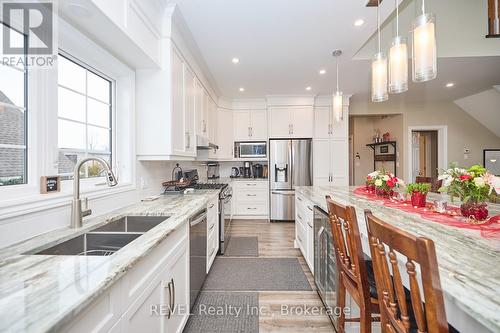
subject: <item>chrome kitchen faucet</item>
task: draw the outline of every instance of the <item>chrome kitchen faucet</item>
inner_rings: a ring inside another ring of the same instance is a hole
[[[85,163],[89,161],[94,161],[98,162],[105,168],[106,172],[106,181],[108,186],[112,187],[117,185],[117,180],[110,167],[104,159],[96,157],[89,157],[81,160],[77,163],[74,169],[73,194],[71,217],[71,221],[70,228],[78,228],[82,227],[82,218],[86,216],[91,215],[92,210],[88,208],[88,201],[86,197],[85,202],[85,210],[82,211],[82,201],[80,198],[80,172],[81,166]]]

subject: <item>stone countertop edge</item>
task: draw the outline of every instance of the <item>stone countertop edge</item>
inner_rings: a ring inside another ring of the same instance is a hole
[[[410,233],[432,239],[435,243],[439,266],[441,283],[445,298],[445,303],[452,304],[492,332],[500,332],[500,304],[497,300],[500,296],[500,266],[492,266],[492,262],[500,262],[500,240],[481,237],[478,230],[463,229],[445,225],[431,221],[427,223],[417,214],[399,211],[396,215],[393,208],[387,207],[367,198],[354,194],[353,190],[358,187],[301,186],[296,188],[296,192],[312,202],[327,213],[327,208],[325,195],[329,194],[335,200],[342,204],[355,206],[357,218],[364,222],[359,225],[361,236],[367,239],[366,227],[364,220],[364,207],[372,210],[373,214]],[[489,204],[490,215],[500,215],[500,204]],[[445,199],[449,201],[448,197],[430,193],[428,200]],[[366,254],[365,244],[363,248]]]
[[[22,253],[33,253],[60,243],[100,226],[109,223],[126,215],[147,216],[170,216],[166,220],[132,242],[110,257],[91,257],[96,265],[86,276],[96,272],[106,264],[110,265],[103,277],[72,304],[65,309],[51,314],[53,318],[37,318],[36,314],[32,320],[25,318],[30,316],[29,312],[25,313],[25,317],[16,319],[24,321],[21,327],[4,327],[0,324],[0,332],[57,332],[85,310],[95,300],[106,291],[139,261],[148,254],[170,234],[186,222],[199,210],[206,206],[208,202],[218,196],[220,190],[203,190],[193,194],[183,195],[165,195],[154,201],[136,203],[116,210],[108,214],[92,218],[85,222],[83,227],[79,229],[62,228],[55,231],[40,235],[0,250],[0,275],[12,273],[9,283],[14,285],[17,276],[19,284],[33,277],[14,272],[9,272],[10,268],[17,269],[23,268],[30,269],[37,265],[42,265],[42,270],[39,274],[46,274],[51,270],[57,270],[62,262],[75,260],[75,256],[65,256],[31,255]],[[12,290],[4,290],[0,285],[0,293],[1,299]],[[3,306],[9,306],[4,302],[0,302],[0,313],[3,313]],[[127,248],[131,243],[136,246]],[[17,322],[9,319],[9,322]]]

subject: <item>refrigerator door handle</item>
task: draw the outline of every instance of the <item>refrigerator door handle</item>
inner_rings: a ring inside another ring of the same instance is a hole
[[[290,192],[288,189],[288,191],[284,192],[286,191],[272,191],[271,194],[281,195],[286,196],[294,196],[295,194],[294,192]]]

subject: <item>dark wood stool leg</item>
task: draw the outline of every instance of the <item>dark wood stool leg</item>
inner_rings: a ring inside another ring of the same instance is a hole
[[[337,298],[337,306],[340,312],[338,320],[338,323],[339,333],[344,333],[345,331],[345,315],[344,311],[346,300],[346,287],[345,287],[342,275],[341,273],[339,276],[339,282]]]

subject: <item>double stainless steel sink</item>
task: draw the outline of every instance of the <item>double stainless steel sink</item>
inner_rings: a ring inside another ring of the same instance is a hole
[[[25,254],[46,255],[74,255],[97,256],[107,256],[111,255],[159,224],[165,221],[169,217],[161,216],[124,216],[124,217],[108,223],[92,230],[51,247],[35,253],[27,253]]]

